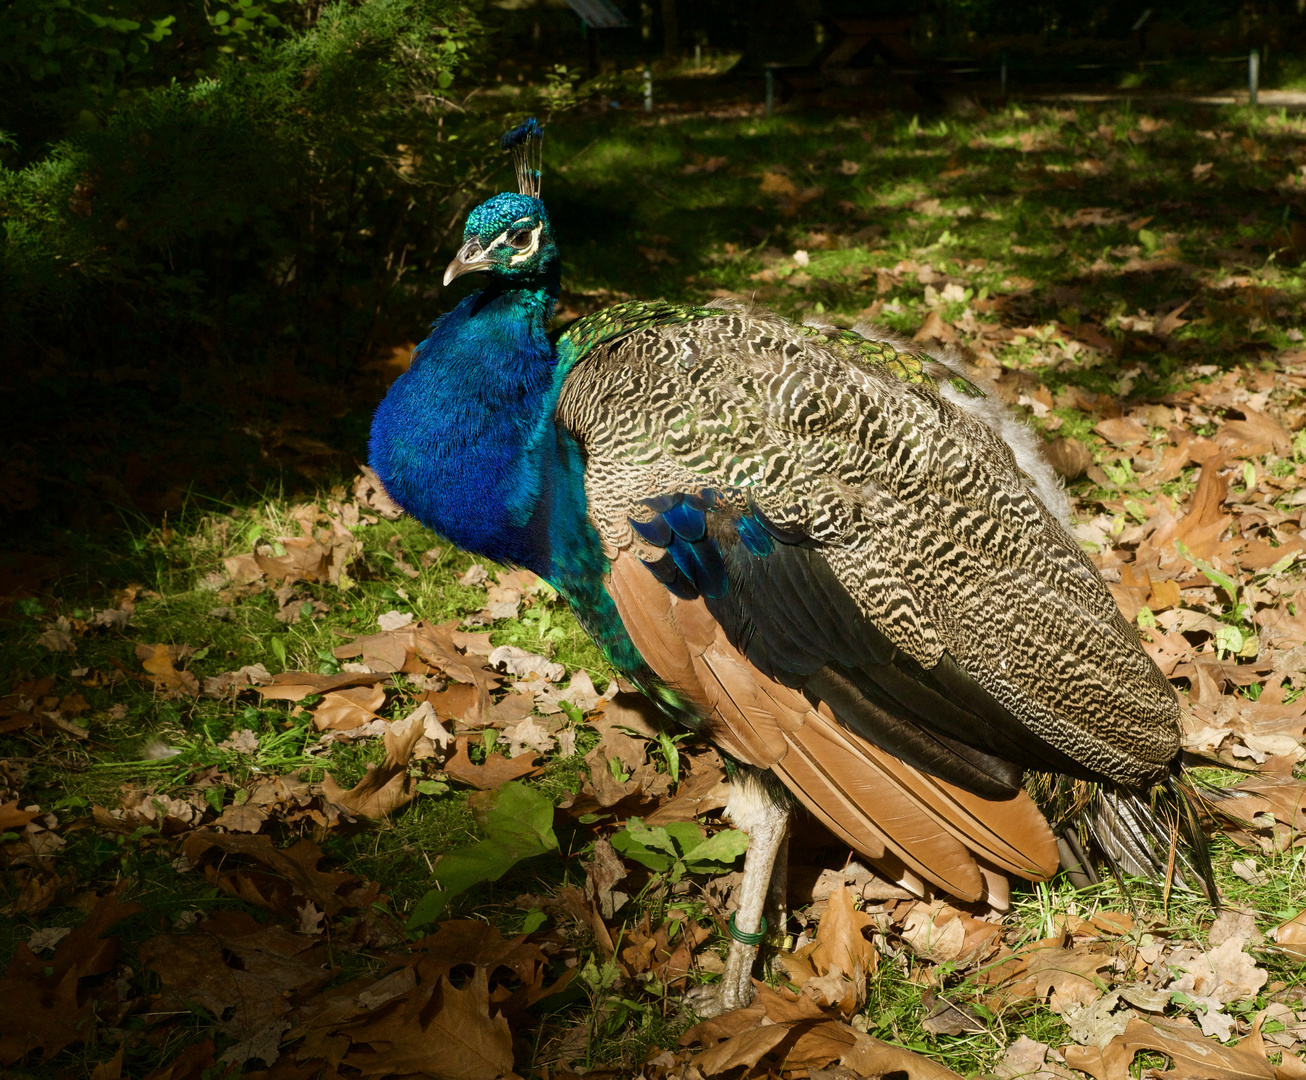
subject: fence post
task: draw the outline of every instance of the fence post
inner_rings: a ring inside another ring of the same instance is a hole
[[[774,103],[774,72],[771,66],[767,65],[765,69],[765,117],[771,117],[773,113]]]
[[[644,111],[649,112],[653,111],[653,81],[650,67],[646,65],[643,74],[644,106]]]
[[[1007,56],[1005,52],[1001,54],[1000,65],[1000,95],[1005,98],[1007,93],[1008,71]]]
[[[1255,107],[1258,103],[1258,91],[1260,58],[1258,50],[1254,48],[1249,53],[1248,71],[1249,91],[1249,105]]]

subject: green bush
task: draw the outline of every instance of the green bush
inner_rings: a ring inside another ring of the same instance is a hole
[[[194,4],[91,4],[84,9],[19,0],[0,19],[0,98],[27,106],[7,108],[0,164],[0,318],[9,350],[57,347],[71,357],[109,359],[127,349],[191,350],[198,342],[225,356],[287,349],[338,365],[356,358],[418,254],[433,253],[455,220],[451,205],[500,161],[487,147],[500,121],[472,117],[441,98],[484,35],[474,0],[359,0],[322,7],[282,0]]]

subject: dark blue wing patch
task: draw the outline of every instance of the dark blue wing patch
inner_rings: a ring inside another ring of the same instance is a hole
[[[725,597],[729,587],[729,576],[718,536],[709,535],[708,515],[718,504],[718,493],[710,488],[698,491],[654,496],[642,501],[655,514],[648,522],[630,518],[630,525],[644,541],[666,551],[659,559],[644,562],[656,578],[677,596],[687,600],[702,596],[713,600]],[[755,557],[764,558],[772,552],[776,540],[787,543],[799,542],[805,538],[777,527],[756,510],[737,518],[720,516],[720,523],[733,525],[745,550]]]

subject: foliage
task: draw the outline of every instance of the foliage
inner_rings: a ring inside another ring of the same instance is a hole
[[[188,38],[170,53],[146,53],[141,42],[177,29],[136,10],[135,18],[95,15],[107,24],[79,37],[61,29],[60,17],[85,17],[59,8],[40,26],[28,9],[7,15],[27,32],[4,57],[9,84],[56,85],[29,94],[47,120],[46,131],[25,136],[0,167],[0,210],[6,227],[0,254],[0,318],[20,333],[9,338],[13,348],[60,346],[80,358],[93,339],[98,353],[161,337],[194,348],[197,333],[222,352],[286,342],[301,353],[317,348],[335,362],[356,355],[410,265],[410,252],[434,249],[453,222],[446,207],[487,169],[477,121],[446,128],[437,122],[449,106],[440,97],[481,37],[475,9],[463,0],[367,0],[326,6],[310,23],[308,5],[296,6],[300,26],[285,24],[268,8],[213,9],[205,24],[214,56]]]
[[[426,893],[416,905],[406,924],[412,930],[438,920],[453,897],[482,882],[497,880],[520,861],[558,849],[558,840],[553,829],[554,804],[537,788],[511,780],[498,789],[485,816],[484,838],[474,845],[450,851],[443,856],[431,876],[439,887]]]
[[[665,874],[671,884],[679,883],[686,873],[703,874],[722,873],[729,869],[748,846],[748,835],[738,830],[720,830],[708,838],[702,828],[693,822],[673,822],[664,826],[646,827],[639,818],[631,818],[624,829],[614,834],[610,842],[616,851],[660,874]]]

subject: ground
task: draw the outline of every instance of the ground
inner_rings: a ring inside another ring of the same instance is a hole
[[[848,326],[870,319],[913,337],[959,344],[1040,434],[1070,489],[1079,536],[1188,709],[1188,746],[1252,773],[1207,769],[1205,778],[1248,790],[1243,826],[1216,830],[1212,843],[1223,913],[1182,891],[1106,882],[1077,892],[1064,877],[1016,890],[1010,914],[912,899],[861,869],[828,837],[809,829],[792,868],[793,921],[773,942],[769,979],[752,1009],[696,1027],[681,1005],[684,988],[719,971],[728,901],[744,840],[720,822],[722,765],[712,750],[661,728],[537,579],[472,561],[397,514],[365,472],[320,470],[311,440],[271,439],[286,462],[287,486],[215,498],[194,492],[166,517],[125,515],[126,527],[75,529],[6,559],[0,707],[0,959],[7,967],[0,1061],[13,1076],[359,1076],[772,1075],[961,1075],[1122,1077],[1171,1062],[1181,1075],[1301,1077],[1305,942],[1300,765],[1306,710],[1306,612],[1298,611],[1306,481],[1306,295],[1297,266],[1306,249],[1306,121],[1280,111],[1123,102],[997,104],[967,119],[891,114],[758,116],[753,108],[563,119],[550,127],[544,190],[566,264],[560,322],[630,297],[739,298]],[[412,343],[398,341],[377,363],[398,371]],[[433,318],[475,281],[431,298]],[[361,461],[361,438],[337,454]]]

